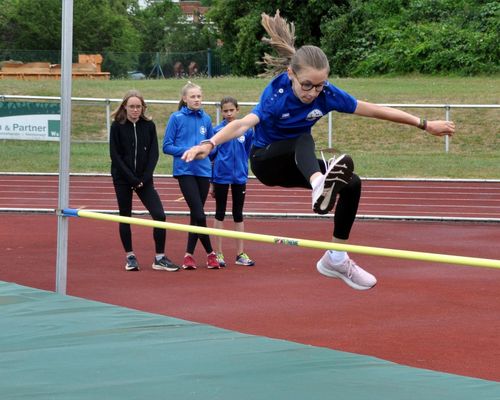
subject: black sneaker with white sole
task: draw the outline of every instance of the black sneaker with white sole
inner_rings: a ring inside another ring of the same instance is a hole
[[[322,177],[322,181],[314,188],[312,193],[313,211],[318,214],[326,214],[332,210],[335,204],[336,196],[352,179],[354,168],[354,164],[352,159],[349,155],[343,154],[337,158],[333,158],[328,161],[326,172]]]
[[[155,257],[153,264],[152,263],[152,268],[156,270],[162,270],[172,272],[179,271],[180,267],[164,256],[159,260],[158,261]]]
[[[125,267],[126,271],[139,271],[139,265],[137,259],[135,255],[129,255],[131,256],[127,256],[126,260],[127,260]]]

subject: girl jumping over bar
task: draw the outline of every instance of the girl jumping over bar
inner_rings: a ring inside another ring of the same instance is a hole
[[[270,37],[263,39],[276,49],[280,57],[264,56],[264,62],[270,72],[279,73],[264,89],[259,102],[251,112],[243,118],[230,123],[210,139],[185,152],[181,159],[189,161],[206,157],[215,146],[241,135],[250,128],[254,128],[254,140],[250,158],[252,171],[262,183],[269,186],[298,187],[312,189],[312,209],[319,214],[325,214],[331,211],[335,205],[333,243],[347,243],[357,211],[361,193],[361,179],[353,172],[354,166],[351,156],[344,154],[331,159],[326,163],[316,158],[314,141],[310,129],[319,119],[333,110],[344,113],[348,113],[415,126],[435,136],[452,135],[456,129],[454,123],[449,121],[428,121],[397,109],[380,106],[360,100],[331,84],[328,80],[330,70],[328,60],[324,52],[316,46],[307,45],[294,49],[294,26],[281,18],[278,10],[274,18],[262,13],[262,24]],[[377,283],[376,278],[356,264],[344,251],[328,250],[317,263],[317,270],[325,276],[341,279],[352,288],[360,290],[370,289]]]

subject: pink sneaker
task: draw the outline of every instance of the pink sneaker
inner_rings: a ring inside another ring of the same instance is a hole
[[[207,268],[210,269],[219,269],[220,267],[220,265],[218,261],[217,256],[215,252],[213,252],[207,255]]]
[[[376,285],[377,281],[375,277],[358,266],[354,261],[349,258],[339,265],[333,264],[327,251],[317,263],[317,270],[322,274],[329,277],[342,279],[346,284],[355,289],[360,290],[366,290],[371,288]]]
[[[194,259],[191,255],[186,255],[185,254],[183,263],[182,268],[186,270],[193,270],[197,268],[196,265],[196,263]]]

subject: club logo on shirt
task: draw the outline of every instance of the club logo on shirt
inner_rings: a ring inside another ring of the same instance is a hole
[[[320,118],[324,115],[321,110],[317,109],[314,109],[307,115],[306,120],[311,121],[311,120],[315,120]]]
[[[202,126],[200,128],[200,134],[205,136],[207,132],[207,131],[206,127]]]
[[[281,119],[286,119],[290,118],[290,113],[286,112],[288,113],[283,113],[280,118]]]
[[[237,139],[240,143],[244,143],[245,141],[245,136],[243,135],[237,138]]]

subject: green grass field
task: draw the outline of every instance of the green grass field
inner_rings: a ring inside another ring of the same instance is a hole
[[[482,109],[452,108],[451,119],[457,123],[457,132],[449,143],[449,152],[445,153],[444,139],[434,137],[415,128],[343,114],[334,114],[333,127],[333,147],[342,152],[349,152],[355,160],[357,174],[366,177],[428,177],[500,179],[500,109]],[[376,103],[405,104],[497,104],[500,97],[500,79],[496,77],[432,77],[410,76],[357,79],[330,79],[333,83],[360,99]],[[74,102],[72,109],[72,133],[71,172],[109,172],[110,162],[108,152],[105,107],[99,104],[84,104]],[[78,80],[73,82],[72,97],[121,98],[126,91],[133,88],[141,91],[147,100],[179,100],[179,90],[187,80],[168,79],[139,81],[119,80],[106,81]],[[50,142],[0,140],[0,172],[57,172],[59,160],[59,144]],[[203,88],[205,101],[218,101],[222,96],[232,95],[242,102],[256,102],[268,79],[230,78],[194,79]],[[60,96],[60,81],[29,81],[1,80],[0,95]],[[156,122],[160,143],[169,116],[176,106],[150,104],[149,113]],[[327,121],[325,117],[315,126],[314,133],[318,149],[328,148]],[[435,108],[404,108],[408,112],[431,119],[445,119],[445,110]],[[162,155],[156,173],[171,173],[171,157]],[[207,105],[205,109],[215,119],[215,107]],[[248,112],[251,107],[241,107],[241,114]]]

